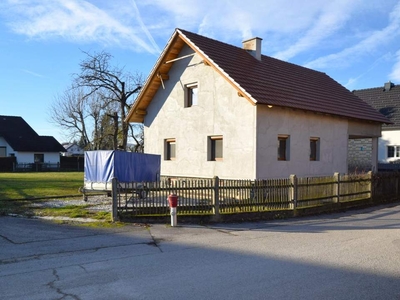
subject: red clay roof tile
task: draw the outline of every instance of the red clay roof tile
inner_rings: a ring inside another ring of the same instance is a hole
[[[391,123],[388,119],[330,77],[324,73],[310,69],[263,55],[260,62],[244,49],[215,40],[181,29],[177,29],[177,33],[181,34],[203,53],[211,61],[222,70],[243,90],[250,94],[257,104],[264,104],[291,108],[338,116],[382,123]]]

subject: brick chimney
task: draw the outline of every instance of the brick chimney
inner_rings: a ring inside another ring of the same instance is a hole
[[[243,45],[243,49],[244,49],[248,52],[254,57],[259,60],[261,60],[261,44],[262,39],[258,37],[256,37],[251,39],[243,41],[242,43]]]

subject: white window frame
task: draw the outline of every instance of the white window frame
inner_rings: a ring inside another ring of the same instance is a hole
[[[196,83],[192,83],[188,84],[185,85],[185,107],[190,107],[199,105],[198,104],[198,96],[199,86],[197,82]]]
[[[386,155],[388,159],[391,159],[400,158],[400,145],[388,145],[386,148]],[[393,156],[389,156],[389,147],[392,147],[393,149]]]

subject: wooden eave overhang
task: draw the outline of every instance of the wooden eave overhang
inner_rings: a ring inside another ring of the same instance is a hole
[[[238,96],[243,97],[254,105],[258,102],[255,99],[238,85],[226,72],[217,66],[195,45],[180,31],[176,30],[154,66],[148,77],[144,86],[141,90],[134,104],[130,110],[125,120],[126,122],[135,123],[133,122],[143,123],[145,115],[147,114],[147,108],[152,100],[158,89],[162,86],[163,82],[167,81],[169,78],[168,74],[173,64],[174,60],[179,59],[178,55],[186,44],[197,54],[202,58],[205,65],[210,66],[230,83],[238,92]]]
[[[172,37],[150,73],[149,77],[148,77],[144,86],[141,90],[134,104],[130,110],[125,120],[127,122],[133,122],[142,123],[147,112],[147,108],[157,91],[163,83],[169,79],[168,73],[172,66],[172,63],[165,63],[165,62],[176,59],[181,50],[185,44],[176,31]]]

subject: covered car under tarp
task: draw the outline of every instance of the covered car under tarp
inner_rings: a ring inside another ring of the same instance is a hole
[[[113,178],[117,178],[119,183],[146,182],[152,182],[160,180],[160,170],[161,156],[159,155],[120,151],[118,150],[100,150],[98,151],[86,151],[84,154],[84,190],[99,190],[104,191],[111,190],[111,182]]]

